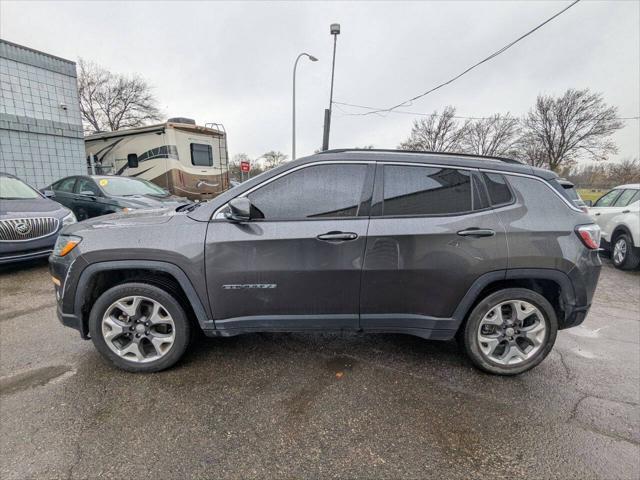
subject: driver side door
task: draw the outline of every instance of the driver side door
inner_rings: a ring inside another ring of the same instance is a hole
[[[228,330],[267,330],[358,329],[360,282],[364,255],[375,164],[363,162],[352,163],[339,162],[303,165],[266,181],[243,195],[265,217],[238,224],[222,218],[210,222],[206,238],[205,259],[209,299],[214,313],[216,328]]]
[[[91,218],[106,213],[100,200],[102,196],[101,191],[92,178],[88,177],[79,177],[75,187],[75,197],[74,202],[77,213],[78,220],[83,220],[87,218]]]

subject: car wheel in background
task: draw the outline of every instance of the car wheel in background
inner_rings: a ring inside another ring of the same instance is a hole
[[[625,233],[616,236],[611,248],[611,259],[615,267],[625,270],[635,269],[640,263],[640,249],[634,247],[632,242],[630,236]]]
[[[158,287],[143,283],[126,283],[114,287],[103,293],[95,303],[91,311],[89,321],[89,331],[94,344],[101,354],[118,367],[131,372],[156,372],[170,367],[178,361],[185,351],[189,343],[191,334],[189,321],[180,303],[170,294]]]
[[[556,315],[553,307],[543,296],[531,290],[519,288],[501,290],[490,295],[480,302],[472,311],[465,325],[462,338],[465,351],[475,366],[487,372],[502,375],[515,375],[536,367],[548,354],[554,345],[558,328]]]

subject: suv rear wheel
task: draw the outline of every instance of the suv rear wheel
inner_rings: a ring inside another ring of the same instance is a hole
[[[185,313],[179,302],[171,295],[158,287],[142,283],[125,283],[112,288],[103,293],[95,303],[91,311],[89,321],[89,329],[93,342],[100,353],[118,367],[131,372],[154,372],[168,368],[178,361],[188,346],[190,335],[190,325]]]
[[[514,288],[498,291],[488,296],[477,305],[471,313],[464,328],[463,337],[465,350],[474,365],[489,373],[504,375],[515,375],[535,367],[546,357],[553,347],[557,333],[557,319],[553,306],[541,295],[528,289]]]

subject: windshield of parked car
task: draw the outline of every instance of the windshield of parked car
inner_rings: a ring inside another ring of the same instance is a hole
[[[10,177],[0,176],[0,199],[27,199],[42,198],[35,190],[19,179]]]
[[[168,196],[168,192],[160,187],[146,180],[120,177],[104,177],[96,179],[96,180],[99,185],[108,195],[117,196],[150,195],[163,197]]]

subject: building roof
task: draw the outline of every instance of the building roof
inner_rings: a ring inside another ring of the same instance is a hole
[[[17,44],[0,38],[0,57],[36,67],[41,68],[66,75],[76,77],[76,73],[75,62],[22,45]]]
[[[110,132],[103,132],[85,136],[85,141],[89,141],[103,139],[114,138],[138,134],[145,133],[149,133],[163,131],[168,128],[187,131],[194,133],[200,133],[219,136],[223,136],[224,132],[216,129],[190,124],[184,124],[172,122],[163,123],[145,126],[126,129]]]

